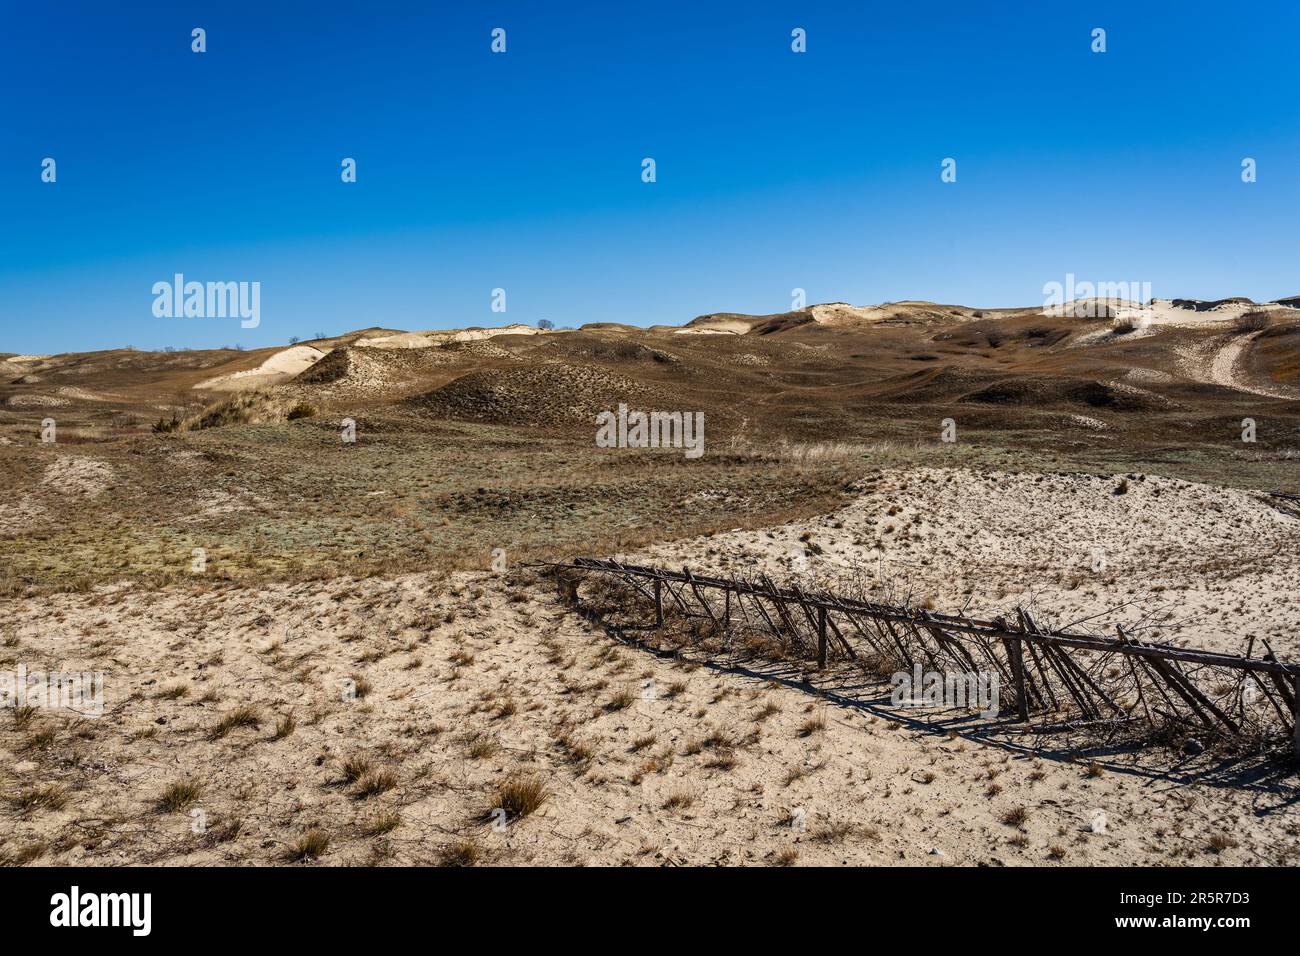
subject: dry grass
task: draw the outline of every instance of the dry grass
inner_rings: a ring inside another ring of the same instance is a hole
[[[1243,313],[1234,319],[1234,326],[1238,331],[1249,332],[1255,332],[1262,331],[1272,326],[1275,320],[1275,314],[1268,310],[1252,310]]]
[[[256,728],[260,725],[261,717],[260,712],[256,707],[249,705],[243,705],[225,713],[209,732],[209,739],[214,740],[222,739],[233,730],[246,727]]]
[[[23,866],[35,861],[45,855],[49,848],[48,843],[42,838],[24,845],[15,851],[0,850],[0,867],[15,866]]]
[[[666,810],[677,810],[686,809],[692,806],[696,799],[695,794],[688,790],[680,789],[672,792],[666,797],[661,806]]]
[[[289,850],[286,855],[287,859],[292,862],[304,862],[318,859],[326,853],[331,842],[330,837],[327,833],[319,829],[311,829],[301,836]]]
[[[1239,846],[1239,841],[1235,838],[1229,835],[1221,833],[1216,833],[1210,837],[1207,846],[1208,851],[1218,854],[1230,849]]]
[[[291,410],[297,407],[287,397],[262,390],[249,390],[213,403],[197,414],[179,422],[179,430],[201,430],[239,424],[267,424],[287,421]],[[177,430],[168,423],[161,431]]]
[[[1021,827],[1027,822],[1029,815],[1028,810],[1022,806],[1018,806],[1005,811],[1000,818],[1003,824],[1008,826]]]
[[[22,814],[30,814],[40,810],[60,810],[68,803],[67,787],[56,783],[49,783],[22,789],[10,797],[9,801],[16,811]]]
[[[34,752],[48,750],[57,740],[58,735],[56,730],[52,728],[45,728],[30,734],[20,747],[24,752]]]
[[[160,809],[170,812],[178,812],[186,809],[196,802],[201,794],[201,786],[195,782],[188,780],[180,780],[169,784],[164,790],[158,801]]]
[[[824,714],[818,713],[803,722],[798,729],[799,736],[806,737],[821,733],[826,729],[826,720]]]
[[[344,779],[349,785],[355,783],[372,770],[373,763],[368,757],[354,756],[344,760],[341,766]]]
[[[537,811],[548,798],[549,794],[543,778],[539,776],[526,776],[509,779],[498,786],[490,810],[504,810],[508,819],[521,819]]]
[[[463,839],[442,849],[438,856],[439,865],[446,867],[471,867],[477,864],[482,858],[482,849],[471,839]]]
[[[487,759],[497,754],[500,750],[500,744],[496,739],[486,734],[476,733],[468,738],[466,750],[469,757],[473,759]]]
[[[397,786],[397,776],[389,770],[381,770],[368,773],[361,777],[357,783],[356,794],[359,799],[366,799],[381,794],[393,789]]]
[[[273,737],[274,740],[281,740],[286,738],[293,734],[297,724],[296,719],[292,713],[290,713],[278,719],[276,725]]]
[[[401,824],[401,815],[395,811],[388,811],[377,815],[368,821],[363,827],[363,833],[369,837],[384,835],[393,831]]]
[[[623,688],[616,692],[612,698],[606,703],[606,709],[612,712],[622,710],[631,706],[636,701],[636,695],[628,688]]]

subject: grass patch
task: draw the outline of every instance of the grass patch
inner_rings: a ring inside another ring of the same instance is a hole
[[[257,708],[250,705],[243,705],[225,713],[209,732],[209,740],[216,740],[222,739],[233,730],[245,727],[259,727],[261,719],[260,712]]]
[[[437,857],[439,865],[445,867],[473,867],[482,859],[482,850],[473,840],[465,839],[452,844],[442,849]]]
[[[164,790],[158,801],[160,808],[169,812],[178,812],[186,809],[198,800],[201,793],[201,786],[193,781],[185,780],[170,783]]]
[[[508,819],[518,819],[526,817],[535,812],[550,797],[543,779],[539,776],[525,776],[504,781],[498,788],[491,806],[492,810],[504,810]]]
[[[312,829],[302,835],[288,851],[287,858],[293,862],[304,862],[318,859],[325,854],[330,844],[330,836],[325,832],[318,829]]]
[[[59,810],[65,806],[68,799],[66,787],[61,784],[51,783],[22,789],[17,793],[10,797],[10,803],[20,814],[29,814],[41,810]]]

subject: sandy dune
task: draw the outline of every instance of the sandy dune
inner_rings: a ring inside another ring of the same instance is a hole
[[[274,354],[255,368],[219,376],[204,380],[193,386],[196,390],[219,391],[231,391],[264,387],[286,382],[312,366],[328,353],[309,345],[296,345]]]
[[[1079,475],[1044,476],[949,469],[882,472],[862,483],[862,495],[845,510],[780,528],[740,531],[656,547],[636,559],[743,573],[761,570],[790,573],[800,568],[831,580],[861,566],[902,593],[946,610],[965,607],[972,615],[988,617],[1030,605],[1044,619],[1063,624],[1078,620],[1129,624],[1143,619],[1160,626],[1150,637],[1241,653],[1250,637],[1269,640],[1280,655],[1300,660],[1300,639],[1293,626],[1300,617],[1300,520],[1264,495],[1152,476],[1114,478]]]

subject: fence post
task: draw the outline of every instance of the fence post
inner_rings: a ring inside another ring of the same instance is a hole
[[[817,623],[818,631],[818,669],[822,669],[826,666],[827,650],[827,611],[825,607],[819,607]]]
[[[1024,669],[1022,641],[1015,638],[1007,638],[1006,643],[1011,667],[1016,686],[1018,714],[1020,721],[1025,722],[1029,720],[1028,700]]]
[[[664,618],[662,600],[662,581],[655,577],[654,582],[655,614],[655,627],[663,626]]]

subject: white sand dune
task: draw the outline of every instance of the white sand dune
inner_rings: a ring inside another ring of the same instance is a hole
[[[459,330],[433,330],[395,333],[358,339],[354,344],[358,347],[392,349],[410,349],[434,347],[450,343],[460,343],[480,341],[502,335],[536,335],[549,334],[554,330],[545,330],[518,323],[495,328],[475,328]]]
[[[255,368],[207,379],[194,386],[195,390],[222,391],[233,391],[274,385],[287,381],[313,365],[329,352],[311,346],[297,345],[277,353]]]

